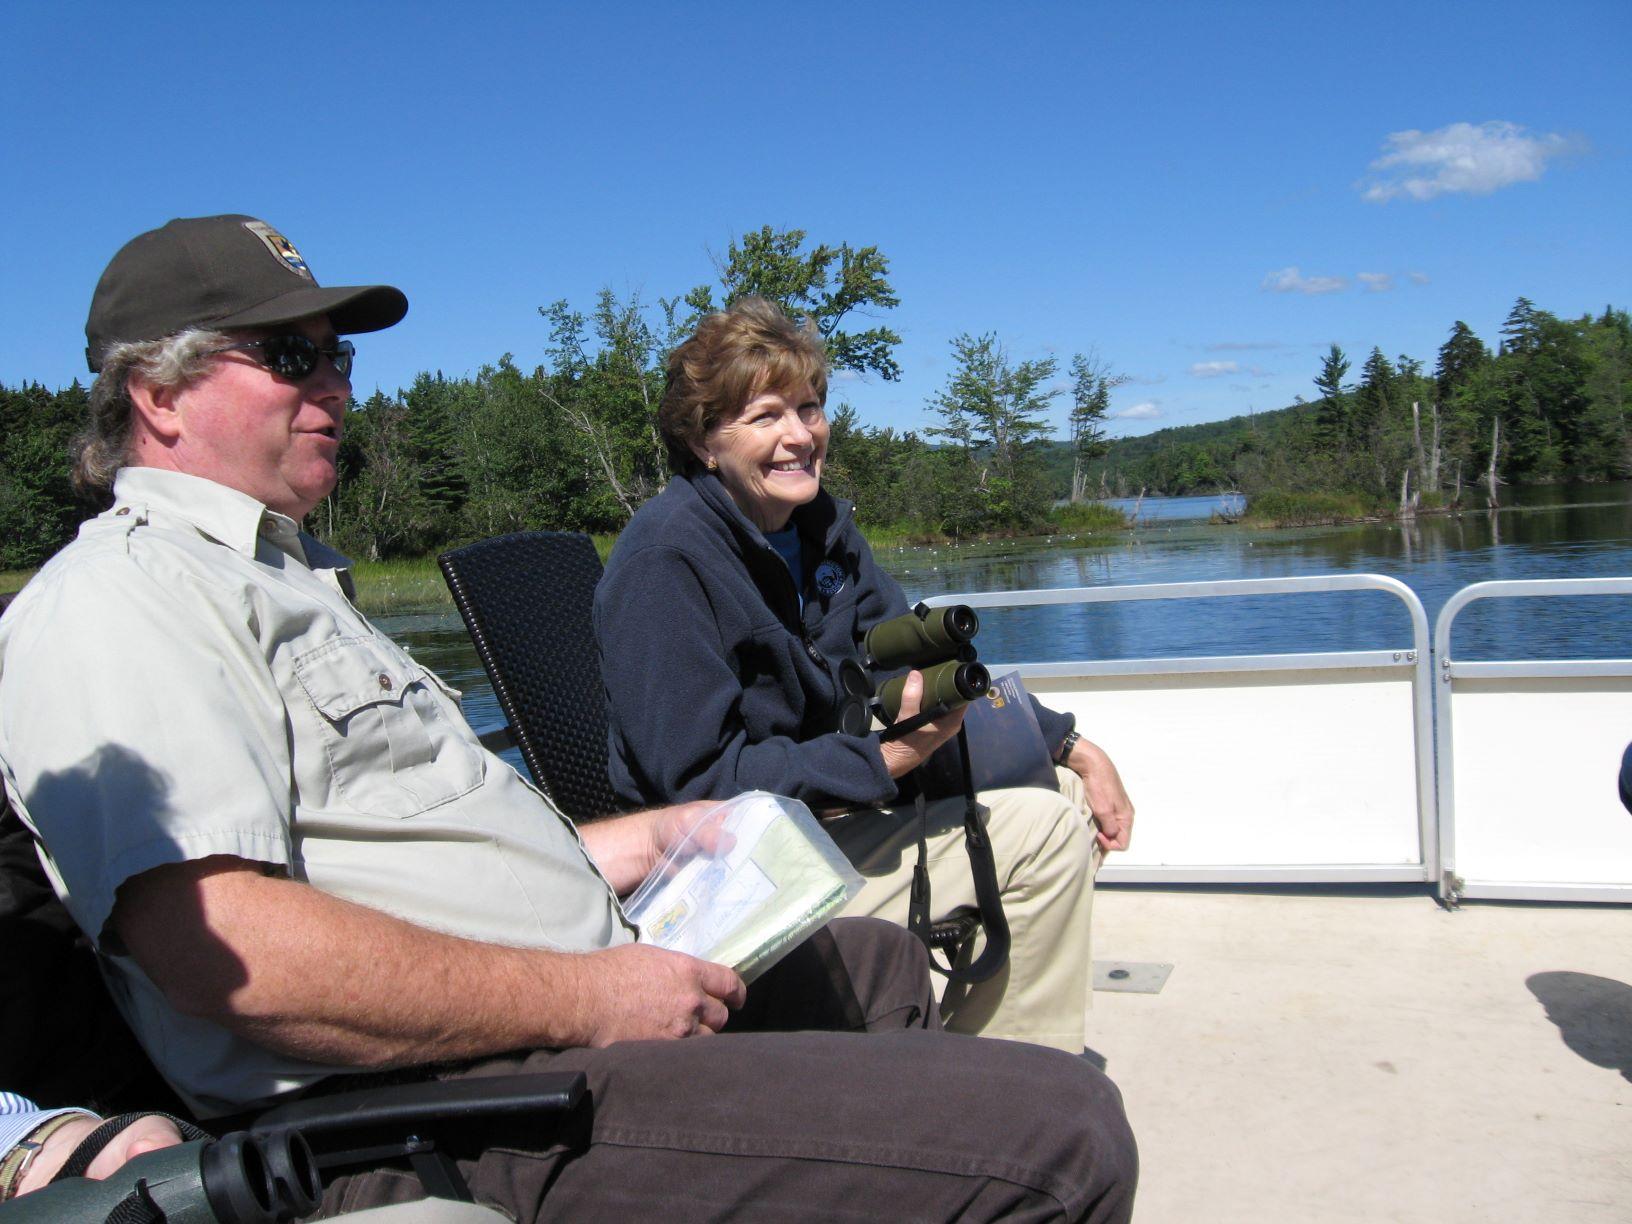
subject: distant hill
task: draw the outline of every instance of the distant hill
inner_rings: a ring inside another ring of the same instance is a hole
[[[1198,424],[1164,428],[1145,435],[1112,440],[1108,454],[1089,466],[1089,493],[1098,494],[1103,472],[1105,487],[1112,496],[1137,494],[1141,486],[1151,493],[1181,495],[1237,485],[1234,458],[1244,452],[1269,446],[1292,426],[1314,413],[1314,405],[1296,404],[1287,407]],[[1065,442],[1051,443],[1046,457],[1049,482],[1057,497],[1068,497],[1072,467],[1070,448]]]

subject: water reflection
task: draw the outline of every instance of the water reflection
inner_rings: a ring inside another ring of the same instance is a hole
[[[1000,589],[1032,589],[1370,572],[1392,575],[1414,589],[1432,620],[1452,593],[1471,583],[1507,579],[1632,575],[1632,483],[1577,488],[1578,502],[1567,502],[1568,487],[1522,491],[1521,503],[1498,510],[1421,516],[1415,521],[1264,531],[1180,522],[1151,526],[1128,538],[1057,540],[1047,547],[1006,544],[950,549],[891,550],[879,558],[913,596]],[[1410,646],[1409,617],[1391,595],[1269,597],[1200,603],[1185,601],[991,612],[986,618],[982,652],[999,661],[1044,661],[1084,650],[1105,658],[1344,649],[1402,649]],[[1617,657],[1627,654],[1632,601],[1605,597],[1538,601],[1483,601],[1457,618],[1456,654],[1464,658]]]

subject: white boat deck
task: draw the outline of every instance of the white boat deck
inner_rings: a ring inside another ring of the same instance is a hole
[[[1172,962],[1173,972],[1158,995],[1095,992],[1087,1038],[1121,1088],[1141,1148],[1142,1174],[1136,1218],[1143,1224],[1249,1221],[1632,1221],[1632,911],[1622,906],[1470,902],[1448,913],[1422,888],[1391,886],[1290,892],[1106,886],[1095,903],[1095,960]]]

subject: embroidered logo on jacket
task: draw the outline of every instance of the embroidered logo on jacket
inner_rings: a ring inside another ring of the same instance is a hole
[[[814,581],[817,590],[823,597],[830,598],[842,590],[845,584],[845,573],[843,567],[830,560],[821,563],[816,570]]]

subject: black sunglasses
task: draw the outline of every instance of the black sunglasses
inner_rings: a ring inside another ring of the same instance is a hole
[[[349,379],[355,354],[355,346],[348,340],[338,340],[332,348],[323,348],[307,336],[297,333],[270,336],[259,340],[241,342],[211,350],[211,354],[251,349],[259,350],[265,366],[276,375],[291,381],[300,381],[310,376],[316,369],[320,357],[328,357],[340,377]]]

